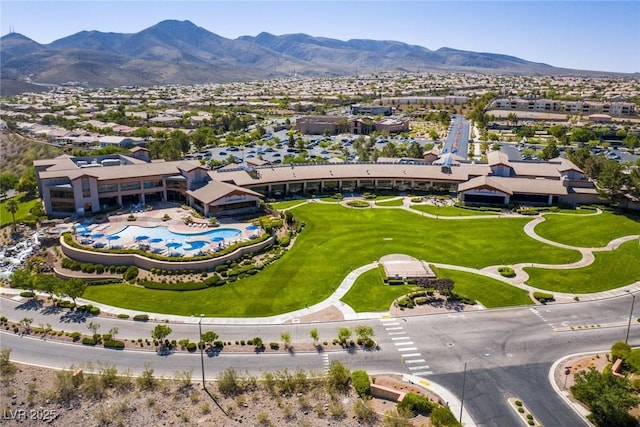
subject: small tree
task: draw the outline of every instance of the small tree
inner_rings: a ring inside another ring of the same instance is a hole
[[[112,340],[116,340],[116,337],[119,332],[119,328],[115,327],[112,327],[109,331],[109,335],[110,335]]]
[[[172,333],[172,329],[169,326],[160,324],[161,325],[158,325],[152,330],[151,335],[152,339],[156,340],[160,343],[161,347],[164,347],[164,340]]]
[[[12,215],[12,227],[15,232],[16,227],[15,216],[19,209],[19,206],[15,199],[12,199],[8,200],[5,206],[6,210]]]
[[[212,345],[214,341],[215,341],[219,338],[218,334],[213,331],[207,331],[201,335],[201,341],[209,345]]]
[[[87,326],[87,327],[92,333],[92,335],[96,335],[100,327],[100,324],[92,322],[90,322]]]
[[[354,330],[358,338],[363,341],[368,341],[373,335],[374,337],[374,332],[372,327],[364,325],[357,325]]]
[[[64,282],[63,289],[64,294],[72,299],[74,306],[76,305],[76,299],[83,295],[87,287],[87,283],[80,279],[74,278]]]
[[[351,336],[352,335],[352,331],[349,327],[343,327],[339,329],[337,340],[338,338],[338,343],[342,345],[345,345]]]
[[[310,332],[310,336],[313,340],[315,346],[316,345],[317,346],[319,339],[319,333],[317,328],[313,328]]]
[[[291,346],[291,338],[290,333],[286,332],[282,332],[284,333],[281,333],[281,339],[284,345],[285,349],[289,349]]]
[[[20,325],[24,328],[24,332],[28,334],[31,330],[31,325],[33,321],[33,318],[25,317],[19,321]]]

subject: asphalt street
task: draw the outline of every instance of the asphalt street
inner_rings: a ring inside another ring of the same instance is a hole
[[[553,391],[548,380],[549,370],[554,361],[567,354],[585,351],[608,350],[613,342],[625,339],[631,304],[630,298],[624,296],[599,301],[506,309],[462,312],[423,316],[322,323],[267,325],[203,325],[203,330],[215,330],[224,341],[231,341],[259,336],[266,342],[279,341],[281,332],[290,332],[293,342],[310,341],[309,330],[318,328],[321,341],[329,341],[329,348],[340,326],[371,325],[380,348],[376,351],[335,351],[286,354],[232,354],[223,352],[218,355],[206,356],[205,365],[206,377],[212,379],[229,366],[258,376],[263,372],[297,368],[322,372],[330,360],[339,360],[353,369],[365,369],[371,373],[394,372],[413,374],[438,382],[460,398],[465,381],[464,406],[479,426],[518,425],[517,417],[507,403],[509,396],[522,399],[544,426],[581,425],[582,421]],[[40,365],[63,368],[99,361],[116,365],[120,369],[140,373],[149,362],[157,375],[171,375],[178,371],[193,370],[193,378],[200,378],[200,354],[175,353],[168,356],[160,356],[148,351],[121,351],[86,347],[20,336],[4,331],[0,335],[2,346],[12,348],[12,359]],[[119,338],[147,338],[155,324],[101,317],[71,320],[66,311],[47,313],[36,307],[20,307],[19,302],[2,299],[2,314],[15,322],[26,316],[34,318],[33,326],[50,323],[54,329],[88,333],[87,324],[92,321],[99,323],[101,332],[106,332],[112,327],[119,327]],[[197,317],[190,323],[174,323],[172,337],[197,339]],[[632,344],[640,339],[640,332],[633,321],[629,339]]]

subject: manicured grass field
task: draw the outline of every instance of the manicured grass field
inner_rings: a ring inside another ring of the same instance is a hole
[[[625,216],[620,214],[606,211],[599,215],[581,215],[575,216],[546,214],[544,222],[536,227],[535,232],[541,236],[557,242],[579,247],[600,247],[605,246],[613,239],[629,235],[640,235],[640,217]]]
[[[436,269],[438,277],[449,278],[455,281],[454,292],[475,300],[487,308],[528,305],[533,304],[528,292],[498,280],[487,277],[458,270],[444,269]]]
[[[393,200],[378,200],[374,203],[378,206],[390,206],[388,207],[402,206],[403,204],[403,199],[395,199]]]
[[[305,200],[287,200],[289,201],[284,201],[272,203],[269,204],[275,209],[281,210],[286,209],[307,203],[307,201]]]
[[[18,204],[18,210],[15,214],[15,218],[16,222],[20,222],[20,220],[29,214],[31,209],[35,206],[40,202],[38,198],[33,198],[29,199],[26,193],[18,195],[13,198]],[[13,220],[11,213],[7,212],[6,206],[7,202],[12,199],[7,199],[0,202],[0,227],[11,224]]]
[[[630,284],[640,279],[640,245],[638,240],[627,242],[614,251],[595,252],[595,262],[585,268],[566,270],[553,270],[533,268],[524,268],[529,275],[528,285],[551,291],[570,293],[592,293],[616,288]]]
[[[496,215],[498,212],[485,211],[473,210],[460,208],[453,206],[444,206],[438,207],[431,205],[423,205],[418,204],[410,206],[413,209],[433,215],[446,216],[469,216],[492,215]]]
[[[420,289],[416,286],[408,285],[388,285],[384,283],[377,267],[362,274],[356,281],[353,286],[341,300],[350,306],[357,312],[382,311],[388,311],[393,301],[401,296],[405,294]]]
[[[580,253],[542,244],[524,235],[523,226],[530,218],[501,219],[497,218],[451,221],[443,221],[420,216],[400,209],[349,209],[336,205],[309,203],[294,208],[294,215],[308,224],[289,252],[278,261],[254,276],[223,286],[199,291],[179,292],[149,290],[122,285],[109,285],[93,287],[87,290],[86,297],[99,302],[143,311],[187,315],[203,313],[209,316],[249,317],[274,315],[302,308],[327,298],[353,269],[391,253],[407,254],[427,261],[476,267],[524,262],[551,263],[577,261]],[[358,309],[369,311],[376,309],[363,306]]]

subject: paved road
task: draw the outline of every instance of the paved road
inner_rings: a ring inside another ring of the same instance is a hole
[[[624,339],[629,312],[629,298],[619,297],[606,300],[511,309],[479,311],[389,319],[361,320],[339,323],[348,326],[366,323],[374,328],[381,350],[374,352],[358,351],[352,354],[343,351],[322,353],[298,353],[294,356],[284,355],[222,354],[205,360],[207,378],[212,378],[229,366],[258,375],[263,371],[275,371],[284,368],[322,371],[329,360],[339,360],[351,367],[375,372],[401,372],[417,375],[442,385],[460,398],[466,361],[467,367],[464,404],[478,425],[517,425],[515,414],[505,401],[512,395],[523,400],[543,425],[580,425],[580,418],[568,409],[553,391],[547,379],[548,372],[553,362],[568,353],[609,348],[612,342]],[[2,345],[13,349],[13,358],[31,363],[62,368],[98,360],[139,373],[149,361],[158,375],[170,375],[178,371],[193,369],[194,378],[199,378],[200,364],[199,355],[179,353],[164,357],[147,352],[119,351],[42,341],[3,332],[0,336]],[[259,326],[216,325],[215,330],[228,340],[242,339],[259,334],[265,341],[278,340],[280,332],[289,331],[295,339],[306,340],[309,328],[319,327],[321,339],[335,336],[339,324],[311,324],[263,325]],[[151,325],[113,319],[98,318],[100,325],[120,324],[121,335],[130,327],[151,329]],[[21,317],[24,312],[13,308],[3,299],[1,312],[9,318]],[[181,336],[181,330],[197,332],[196,325],[174,324],[174,336]],[[631,343],[640,341],[640,330],[633,322],[631,330]],[[84,324],[70,323],[65,330],[87,331]]]
[[[466,158],[467,157],[468,149],[470,123],[468,120],[464,119],[462,115],[453,115],[452,118],[448,134],[442,152],[443,154],[450,153]]]

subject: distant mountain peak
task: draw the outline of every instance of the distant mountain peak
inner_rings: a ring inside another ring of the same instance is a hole
[[[137,33],[106,33],[98,31],[82,31],[57,40],[47,45],[42,45],[21,34],[11,33],[0,38],[1,76],[3,80],[2,94],[8,94],[6,82],[11,81],[21,82],[28,76],[34,83],[58,84],[69,81],[80,81],[91,87],[111,87],[125,85],[145,86],[167,84],[192,84],[267,79],[290,76],[294,71],[298,76],[317,77],[330,77],[351,75],[356,70],[360,73],[387,71],[458,72],[484,72],[512,74],[572,74],[609,75],[617,73],[600,73],[561,69],[511,56],[492,53],[469,52],[446,47],[433,51],[421,46],[388,40],[353,39],[346,41],[324,37],[317,37],[302,33],[277,35],[262,31],[256,37],[242,36],[232,40],[219,36],[187,20],[163,20]]]

